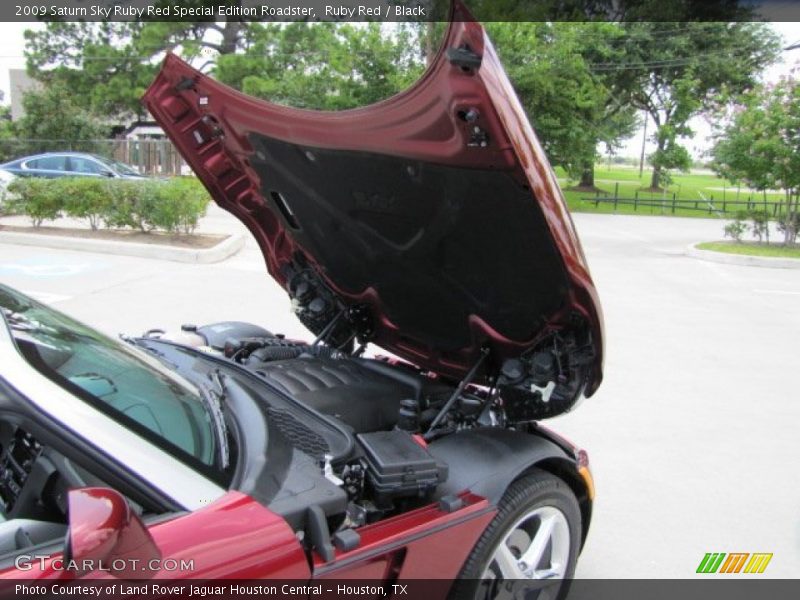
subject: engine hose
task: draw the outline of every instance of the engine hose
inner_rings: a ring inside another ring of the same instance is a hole
[[[288,360],[297,358],[305,354],[325,358],[338,358],[343,354],[335,348],[327,346],[312,346],[304,344],[303,345],[287,346],[269,346],[258,349],[251,353],[247,359],[246,364],[254,362],[268,362],[280,360]]]
[[[247,360],[247,364],[255,361],[262,362],[269,362],[277,360],[287,360],[296,358],[306,351],[306,346],[292,346],[288,347],[276,346],[272,346],[258,349],[251,353]]]
[[[306,350],[315,356],[326,358],[340,358],[345,354],[336,348],[329,346],[317,346],[315,347],[310,347]]]

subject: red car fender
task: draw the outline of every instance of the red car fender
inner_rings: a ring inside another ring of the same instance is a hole
[[[162,565],[171,565],[167,560],[193,561],[193,569],[175,572],[162,569],[155,575],[159,578],[184,578],[209,579],[222,578],[255,579],[266,577],[286,579],[309,579],[311,575],[305,554],[296,536],[284,519],[269,510],[247,495],[235,491],[231,491],[207,507],[186,515],[153,526],[150,531],[162,554]]]

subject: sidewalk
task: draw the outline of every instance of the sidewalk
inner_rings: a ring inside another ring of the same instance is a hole
[[[113,240],[75,237],[6,231],[0,231],[0,243],[36,246],[131,256],[194,263],[209,263],[222,261],[236,254],[244,245],[249,234],[246,229],[239,221],[212,202],[208,207],[207,214],[199,222],[195,234],[226,236],[223,240],[210,248],[190,248],[154,243],[140,243],[121,240]],[[90,231],[90,226],[86,220],[65,217],[44,223],[46,227],[56,229],[76,229]],[[31,221],[27,216],[6,216],[0,218],[0,225],[20,227],[31,227]]]

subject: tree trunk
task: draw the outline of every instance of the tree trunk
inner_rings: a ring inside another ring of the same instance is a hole
[[[650,188],[654,190],[660,189],[661,173],[661,167],[654,167],[651,177],[651,181]]]
[[[785,229],[784,233],[785,237],[784,241],[785,245],[790,246],[795,245],[798,233],[797,228],[798,220],[798,208],[800,208],[800,194],[796,194],[793,202],[791,192],[788,197],[787,206],[787,213],[785,223]]]
[[[579,187],[584,188],[594,188],[595,184],[594,171],[594,162],[584,164],[582,170],[579,185]]]
[[[219,53],[222,55],[232,54],[236,52],[238,46],[240,35],[244,27],[243,21],[227,21],[224,26],[223,38],[220,44],[220,48]]]
[[[654,191],[661,189],[661,183],[663,176],[664,168],[661,162],[667,142],[659,135],[661,126],[659,120],[654,118],[656,122],[657,140],[657,149],[653,156],[653,169],[651,177],[651,183],[650,188]]]
[[[786,190],[785,195],[785,199],[786,209],[784,217],[783,215],[784,231],[784,245],[789,245],[793,243],[792,229],[792,195],[790,190]]]

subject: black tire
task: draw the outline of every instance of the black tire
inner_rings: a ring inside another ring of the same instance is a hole
[[[574,575],[581,539],[581,514],[576,497],[567,484],[556,476],[538,469],[534,469],[510,485],[498,505],[498,513],[485,530],[472,550],[452,588],[449,596],[452,600],[473,599],[488,600],[498,597],[524,597],[528,599],[551,598],[562,600],[568,594],[570,581]],[[569,546],[567,566],[562,580],[551,580],[537,593],[537,582],[520,581],[504,582],[496,580],[481,580],[502,540],[506,538],[515,524],[527,514],[541,507],[552,507],[561,512],[566,519],[569,532]],[[523,595],[515,595],[521,585],[528,591]]]

